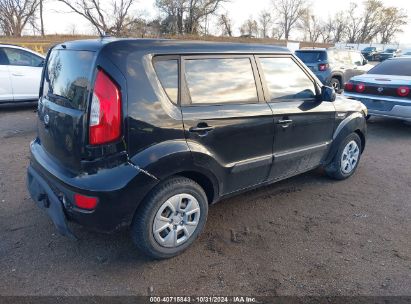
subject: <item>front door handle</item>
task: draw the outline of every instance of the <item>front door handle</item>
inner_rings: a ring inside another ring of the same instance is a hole
[[[13,76],[24,76],[24,74],[18,73],[12,73]]]

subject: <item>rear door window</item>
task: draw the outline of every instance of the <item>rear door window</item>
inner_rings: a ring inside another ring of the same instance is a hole
[[[90,89],[90,81],[92,74],[92,70],[94,58],[94,52],[86,51],[62,50],[53,50],[49,57],[45,72],[43,87],[43,96],[58,104],[68,107],[82,110],[86,109],[88,93]]]
[[[236,103],[258,103],[257,90],[254,75],[250,58],[205,58],[203,59],[187,59],[184,61],[185,73],[185,77],[192,104],[213,104]]]
[[[169,59],[165,60],[161,59],[154,60],[154,67],[161,84],[165,91],[168,96],[173,103],[177,103],[178,97],[178,59]]]
[[[314,83],[308,76],[297,64],[291,57],[280,57],[278,58],[270,57],[259,59],[270,96],[270,101],[280,101],[308,99],[312,99],[316,97],[316,92]]]
[[[43,58],[29,52],[23,50],[11,48],[4,48],[4,51],[8,59],[9,65],[20,66],[41,67],[43,62]]]

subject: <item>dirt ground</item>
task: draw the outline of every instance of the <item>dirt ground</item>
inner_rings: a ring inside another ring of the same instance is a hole
[[[181,256],[165,261],[150,261],[133,248],[127,231],[111,235],[96,234],[76,227],[75,231],[82,239],[76,242],[58,235],[51,221],[30,199],[25,187],[25,178],[29,143],[35,136],[36,126],[34,108],[0,108],[0,295],[148,295],[151,289],[153,295],[364,295],[411,295],[411,125],[394,120],[372,118],[369,122],[368,143],[357,172],[351,179],[339,182],[330,180],[318,170],[223,201],[211,207],[205,231],[197,242]]]

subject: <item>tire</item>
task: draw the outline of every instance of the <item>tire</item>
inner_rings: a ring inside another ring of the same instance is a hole
[[[191,245],[203,230],[206,222],[208,211],[208,202],[207,197],[203,189],[196,183],[192,180],[184,177],[173,177],[161,183],[154,188],[138,209],[132,223],[131,230],[131,236],[137,248],[142,252],[148,256],[155,259],[164,259],[173,257],[181,253]],[[191,211],[199,209],[199,211],[193,212]]]
[[[335,92],[338,93],[341,91],[341,84],[340,80],[336,78],[332,78],[330,81],[330,86],[334,88]]]
[[[333,159],[331,163],[324,168],[328,176],[334,179],[343,180],[353,175],[357,168],[360,160],[361,154],[361,140],[359,136],[355,133],[351,133],[341,142],[336,154]],[[356,154],[354,153],[348,158],[346,158],[348,152],[350,152],[349,145],[356,151]],[[357,155],[355,163],[349,161],[354,160],[354,154]],[[347,160],[343,161],[343,156]],[[351,166],[347,164],[351,162]]]

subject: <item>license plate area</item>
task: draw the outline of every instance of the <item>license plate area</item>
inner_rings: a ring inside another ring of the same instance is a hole
[[[390,102],[382,100],[371,99],[367,98],[364,98],[360,100],[369,110],[384,111],[391,111],[394,105],[392,102]]]

